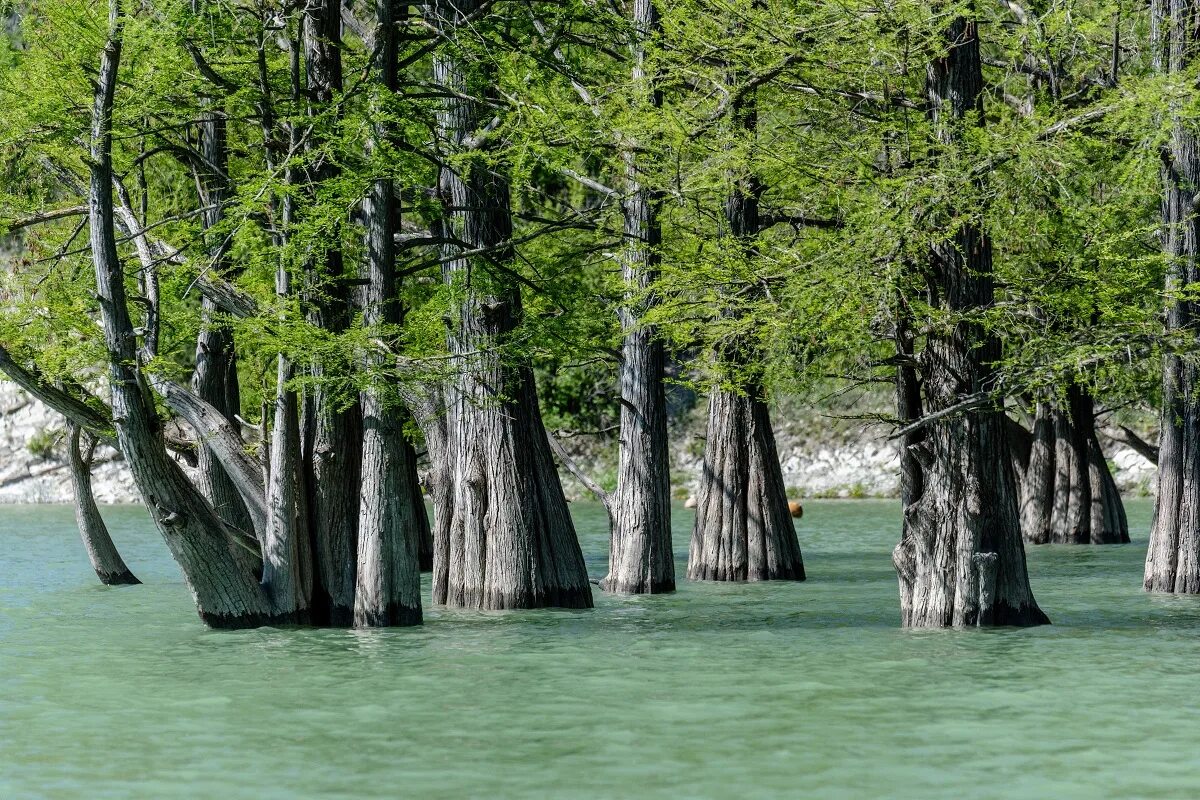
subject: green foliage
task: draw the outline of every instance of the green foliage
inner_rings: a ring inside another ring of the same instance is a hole
[[[243,6],[163,0],[131,7],[114,121],[116,169],[158,250],[162,338],[154,369],[186,380],[202,326],[229,325],[237,341],[244,416],[254,421],[274,394],[275,357],[283,353],[300,367],[294,388],[322,387],[349,402],[364,388],[381,388],[398,405],[409,388],[453,380],[458,364],[448,351],[447,328],[461,312],[465,286],[444,280],[448,199],[437,192],[439,170],[487,169],[509,178],[514,222],[510,261],[485,252],[471,257],[471,290],[482,294],[520,287],[523,311],[517,329],[492,344],[511,364],[533,364],[549,427],[607,431],[619,417],[615,373],[623,312],[667,342],[686,386],[724,385],[782,393],[891,377],[896,316],[908,314],[919,337],[965,321],[928,302],[923,263],[967,221],[993,240],[998,299],[994,307],[968,317],[1003,338],[1002,391],[1015,398],[1054,397],[1068,381],[1084,383],[1112,404],[1153,396],[1158,355],[1194,345],[1162,338],[1163,265],[1158,246],[1159,149],[1168,128],[1164,107],[1192,126],[1200,112],[1191,72],[1168,81],[1150,75],[1146,12],[1107,0],[1049,4],[1018,15],[1002,6],[848,3],[834,5],[803,0],[692,0],[660,5],[660,28],[639,33],[621,6],[580,1],[499,4],[452,39],[438,41],[416,16],[405,23],[400,92],[384,94],[370,78],[371,46],[349,32],[340,49],[346,81],[331,103],[315,104],[293,82],[291,53],[300,35],[297,12],[270,0]],[[10,227],[33,214],[83,203],[93,75],[107,26],[104,5],[70,0],[25,3],[20,30],[0,44],[1,219]],[[105,364],[84,220],[71,215],[21,230],[19,255],[1,284],[0,343],[38,365],[47,378],[99,382]],[[398,254],[403,325],[326,324],[313,311],[359,282],[365,258],[361,200],[381,177],[396,185],[404,234]],[[955,13],[979,13],[987,82],[981,118],[968,120],[948,144],[924,106],[926,64],[945,55],[944,26]],[[642,243],[624,232],[623,205],[633,184],[654,192],[663,232],[649,286],[627,287],[620,270]],[[199,122],[214,114],[225,120],[229,158],[219,221],[204,225]],[[436,133],[448,97],[476,95],[491,114],[478,149],[457,149]],[[202,310],[196,279],[215,275],[254,300],[259,312],[243,319]],[[753,183],[765,225],[739,235],[730,229],[726,204]],[[136,313],[144,313],[134,243],[123,235],[120,248]],[[443,86],[437,66],[451,56],[464,66],[464,86]],[[292,291],[277,297],[274,279],[282,264]],[[646,52],[636,78],[631,47],[641,38]],[[392,135],[368,147],[378,125]],[[1113,31],[1123,45],[1112,70]],[[369,5],[353,4],[369,28]],[[366,368],[363,353],[385,354]]]

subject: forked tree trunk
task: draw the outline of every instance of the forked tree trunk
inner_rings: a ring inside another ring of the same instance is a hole
[[[1038,404],[1027,461],[1018,472],[1022,477],[1020,484],[1022,534],[1026,541],[1035,544],[1104,544],[1129,542],[1128,526],[1121,498],[1097,437],[1092,397],[1077,386],[1068,388],[1068,408],[1059,410],[1044,402]]]
[[[420,624],[422,620],[418,552],[422,532],[416,513],[419,500],[412,449],[406,440],[401,417],[392,398],[391,408],[382,388],[374,386],[361,394],[363,414],[362,489],[358,525],[357,578],[354,612],[354,625],[375,627]],[[395,207],[393,182],[388,178],[375,181],[364,207],[367,229],[363,323],[367,327],[399,325],[401,318],[395,274],[395,233],[398,211]],[[376,90],[381,98],[397,90],[398,3],[391,0],[376,0],[377,18],[374,39]],[[375,122],[368,155],[377,155],[390,133],[387,123]],[[384,355],[373,351],[364,356],[364,367],[378,370],[384,366]],[[383,104],[377,99],[374,109],[381,114]]]
[[[314,541],[315,582],[312,612],[314,623],[338,626],[353,625],[362,452],[362,412],[357,400],[346,405],[332,386],[324,382],[330,366],[318,363],[312,369],[317,386],[305,398],[303,422],[303,455],[307,468],[305,492],[309,499],[310,531]],[[304,7],[304,48],[308,98],[312,116],[328,113],[342,90],[340,3],[330,0],[314,0]],[[352,322],[353,309],[340,251],[335,244],[318,243],[309,260],[306,293],[309,322],[331,333],[343,333]],[[321,154],[322,134],[314,131],[306,140],[308,152],[314,157],[306,176],[309,190],[337,178],[338,168],[326,154]],[[341,233],[332,230],[327,234],[335,240]],[[326,119],[317,126],[330,124]]]
[[[1049,622],[1035,602],[1029,585],[1020,530],[1017,495],[1003,410],[974,402],[955,414],[955,408],[994,389],[994,362],[1000,358],[1000,341],[976,323],[959,319],[948,332],[931,331],[919,357],[925,414],[924,440],[905,449],[920,468],[920,480],[910,487],[902,539],[893,554],[900,585],[902,619],[904,626],[1031,625]],[[952,21],[946,35],[947,54],[929,64],[926,87],[939,147],[952,151],[962,139],[962,126],[979,123],[969,117],[982,112],[982,79],[976,22],[960,17]],[[970,221],[947,213],[943,224],[956,226],[950,239],[933,244],[929,268],[929,303],[959,317],[991,306],[994,295],[990,240]]]
[[[168,456],[148,389],[137,364],[136,337],[127,306],[123,270],[116,248],[112,192],[111,127],[113,102],[120,59],[123,28],[121,0],[109,0],[109,32],[97,79],[91,131],[89,210],[90,237],[109,368],[114,423],[120,445],[143,500],[183,573],[202,619],[213,627],[245,627],[264,623],[273,617],[273,610],[255,575],[243,568],[232,552],[237,540],[200,492],[190,483],[178,465]]]
[[[92,488],[92,459],[97,441],[92,437],[85,452],[81,449],[81,430],[76,423],[68,423],[68,455],[73,486],[75,515],[82,539],[92,567],[100,581],[106,585],[132,585],[141,583],[128,568],[116,548],[97,506]]]
[[[626,287],[625,302],[619,313],[624,336],[619,371],[621,405],[617,486],[608,503],[612,525],[608,575],[599,584],[606,591],[632,594],[670,592],[676,588],[671,536],[670,473],[665,386],[665,351],[656,329],[641,322],[656,301],[648,294],[657,276],[661,227],[658,221],[660,194],[644,186],[637,156],[631,151],[624,152],[627,196],[624,205],[625,235],[628,241],[622,263],[622,277]],[[652,0],[633,0],[633,81],[638,86],[652,82],[645,72],[645,43],[659,27],[658,14]],[[651,84],[644,87],[653,108],[662,106],[662,92]]]
[[[1200,594],[1200,383],[1195,366],[1174,352],[1166,353],[1163,365],[1163,401],[1158,454],[1158,492],[1144,575],[1146,591]],[[1178,102],[1167,110],[1172,115],[1170,140],[1163,154],[1163,247],[1167,259],[1166,292],[1168,300],[1166,327],[1170,336],[1187,330],[1193,338],[1200,309],[1186,293],[1200,280],[1200,217],[1196,213],[1200,198],[1200,138]],[[1194,22],[1198,9],[1194,0],[1151,0],[1152,51],[1156,72],[1173,75],[1189,70],[1197,53],[1197,32]]]
[[[513,256],[507,245],[512,232],[508,181],[501,168],[484,160],[479,138],[483,122],[480,104],[467,98],[494,94],[494,70],[487,60],[471,64],[459,49],[455,36],[480,3],[436,0],[425,7],[432,25],[447,44],[434,61],[434,81],[454,92],[439,114],[440,137],[464,157],[440,170],[439,187],[447,224],[465,248],[489,251],[485,258],[463,256],[455,246],[448,247],[444,277],[454,302],[449,343],[459,374],[447,389],[447,447],[454,495],[444,572],[434,563],[435,597],[451,606],[488,609],[527,608],[544,606],[591,607],[592,600],[587,573],[540,414],[532,371],[526,359],[512,360],[502,351],[523,316],[519,286],[509,275]]]
[[[693,580],[747,581],[776,580],[806,580],[803,560],[789,506],[760,371],[755,365],[757,354],[739,340],[724,348],[722,362],[740,380],[736,389],[715,384],[710,396],[706,446],[695,521],[689,550],[688,577]],[[731,175],[733,187],[726,204],[725,215],[732,243],[747,260],[757,256],[755,238],[762,230],[759,205],[763,187],[758,177],[751,172]],[[733,118],[747,138],[756,138],[758,123],[756,94],[752,90],[734,102]],[[749,380],[738,373],[750,372]]]

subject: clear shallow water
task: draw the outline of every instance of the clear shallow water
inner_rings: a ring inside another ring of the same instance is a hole
[[[1176,798],[1200,795],[1200,599],[1145,596],[1139,589],[1150,503],[1136,500],[1128,506],[1136,543],[1129,546],[1031,548],[1029,562],[1037,598],[1056,624],[1035,630],[901,632],[890,552],[897,534],[898,506],[888,501],[811,501],[799,528],[810,578],[805,584],[729,585],[683,583],[675,595],[629,599],[597,595],[597,609],[483,614],[427,610],[424,628],[376,632],[298,630],[208,631],[199,623],[175,566],[140,508],[105,509],[114,537],[143,587],[102,588],[90,572],[68,508],[0,506],[0,797],[717,797]],[[606,533],[598,507],[576,505],[584,550],[594,577],[604,569]],[[676,550],[684,556],[692,513],[676,510]]]

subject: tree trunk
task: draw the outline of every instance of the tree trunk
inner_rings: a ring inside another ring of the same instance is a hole
[[[1200,391],[1195,367],[1175,352],[1166,352],[1163,365],[1163,403],[1158,454],[1158,488],[1154,518],[1145,566],[1144,586],[1147,591],[1200,594]],[[1168,300],[1166,327],[1168,336],[1194,330],[1198,308],[1186,293],[1200,278],[1200,219],[1195,212],[1200,201],[1200,139],[1179,103],[1173,103],[1167,112],[1171,115],[1171,137],[1162,155],[1163,199],[1162,203],[1163,245],[1167,260],[1166,293]],[[1195,3],[1151,0],[1151,39],[1154,67],[1158,73],[1172,75],[1189,70],[1196,54]]]
[[[670,471],[665,388],[665,353],[656,329],[640,321],[657,303],[649,293],[657,275],[661,229],[658,219],[660,194],[645,186],[635,153],[624,152],[627,192],[624,204],[625,235],[628,243],[622,263],[622,277],[626,287],[625,304],[619,312],[624,337],[619,372],[621,406],[617,485],[609,504],[612,530],[608,575],[599,583],[605,591],[634,594],[669,592],[675,589],[674,559],[671,540]],[[645,71],[645,42],[658,29],[658,14],[652,0],[636,0],[632,3],[634,32],[632,81],[637,85],[652,83]],[[652,107],[661,107],[662,92],[652,85],[645,86]]]
[[[82,539],[91,564],[99,580],[106,585],[132,585],[141,583],[129,570],[116,548],[100,513],[93,494],[91,469],[92,457],[97,442],[93,437],[88,446],[86,456],[81,450],[81,429],[76,423],[68,422],[69,441],[68,454],[74,494],[75,515]]]
[[[200,492],[187,479],[178,465],[167,454],[148,390],[137,364],[136,339],[127,304],[123,270],[116,248],[112,192],[111,123],[123,29],[121,0],[109,0],[109,33],[97,78],[91,133],[89,209],[90,237],[109,368],[114,423],[121,448],[143,499],[175,559],[181,566],[201,618],[213,627],[245,627],[264,623],[273,617],[272,607],[254,575],[242,568],[232,552],[236,539]]]
[[[803,561],[789,508],[767,407],[759,389],[752,395],[717,387],[710,396],[707,441],[695,523],[689,551],[688,576],[691,580],[748,581],[805,580]]]
[[[487,609],[526,608],[545,606],[591,607],[592,599],[584,563],[542,422],[531,368],[524,358],[514,361],[502,351],[522,317],[521,294],[511,274],[509,183],[501,167],[486,162],[478,135],[482,126],[481,105],[467,98],[494,94],[494,72],[488,61],[469,64],[455,43],[456,32],[480,3],[437,0],[425,7],[431,24],[448,43],[435,59],[434,80],[456,94],[439,111],[440,138],[465,157],[441,169],[439,187],[446,223],[466,248],[488,250],[487,258],[463,256],[455,246],[447,247],[444,277],[455,304],[450,321],[449,348],[456,358],[459,375],[447,391],[448,455],[454,495],[444,577],[434,565],[435,596],[451,606]]]
[[[1070,385],[1067,392],[1067,408],[1061,409],[1044,402],[1038,404],[1031,446],[1020,487],[1022,532],[1026,541],[1033,544],[1104,544],[1129,542],[1128,529],[1122,502],[1096,434],[1093,401],[1090,395],[1077,385]]]
[[[804,564],[790,511],[758,361],[756,349],[740,336],[720,353],[723,368],[731,370],[739,384],[732,388],[715,385],[710,396],[706,446],[695,521],[689,550],[688,577],[693,580],[805,580]],[[732,244],[748,261],[758,256],[755,238],[763,229],[758,206],[764,188],[754,172],[739,172],[730,176],[733,185],[724,210]],[[752,90],[734,102],[733,119],[748,139],[757,136],[758,121],[756,95]]]
[[[1034,600],[1029,585],[1021,537],[1017,495],[1003,409],[976,405],[972,409],[931,419],[924,427],[925,440],[909,449],[921,471],[919,493],[913,492],[905,509],[905,529],[893,556],[900,580],[902,619],[904,626],[1031,625],[1049,622]],[[992,365],[1000,357],[1000,341],[976,323],[959,319],[949,331],[932,330],[919,357],[926,415],[947,411],[994,388],[995,374]],[[962,141],[962,125],[978,123],[982,108],[982,79],[976,22],[960,17],[951,22],[946,38],[947,54],[929,64],[926,87],[939,148],[952,151]],[[943,224],[954,227],[952,239],[933,243],[929,268],[929,304],[960,317],[991,306],[994,295],[990,240],[973,222],[948,212]]]
[[[395,407],[395,397],[390,408],[382,388],[375,385],[361,394],[363,414],[362,488],[358,533],[357,568],[354,614],[355,626],[372,627],[421,624],[419,550],[421,532],[416,514],[419,496],[412,450],[404,436],[403,419]],[[364,327],[397,326],[401,320],[395,273],[395,233],[398,211],[395,207],[393,182],[387,178],[375,182],[363,208],[367,224],[367,256],[364,279],[366,284],[362,315]],[[397,91],[397,4],[391,0],[376,0],[377,18],[374,39],[376,90],[381,96]],[[376,156],[390,134],[386,122],[378,121],[374,126],[368,154]],[[363,357],[366,371],[383,369],[385,356],[373,350]]]
[[[317,363],[312,369],[316,385],[305,399],[303,426],[303,455],[306,466],[305,491],[310,500],[310,529],[314,542],[316,584],[314,589],[313,618],[316,623],[347,627],[353,624],[362,456],[362,411],[357,400],[347,404],[325,377],[334,374],[329,365]],[[331,0],[314,0],[304,7],[304,48],[308,99],[313,117],[328,113],[342,89],[340,4]],[[331,333],[343,333],[352,322],[353,308],[339,248],[320,242],[309,256],[306,295],[309,323]],[[311,159],[306,176],[309,189],[338,178],[338,167],[322,151],[322,134],[314,131],[306,140]],[[336,241],[340,232],[329,230],[328,235]]]
[[[192,384],[193,392],[237,426],[235,416],[241,412],[236,360],[232,331],[217,321],[219,309],[210,298],[202,298],[202,326],[197,343]],[[201,206],[206,209],[202,217],[202,223],[207,236],[214,239],[208,243],[209,258],[218,272],[223,274],[229,245],[217,229],[224,216],[224,203],[228,194],[228,157],[225,119],[221,112],[210,110],[203,114],[199,129],[198,149],[205,160],[196,170]],[[244,531],[255,531],[250,513],[235,485],[216,456],[205,447],[198,450],[197,476],[199,488],[227,524]]]

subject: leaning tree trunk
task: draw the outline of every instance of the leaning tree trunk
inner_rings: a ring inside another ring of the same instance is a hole
[[[309,500],[309,529],[313,538],[315,580],[312,613],[314,623],[341,626],[353,625],[362,457],[362,410],[356,399],[346,403],[329,379],[339,369],[350,369],[352,365],[316,363],[311,367],[315,386],[305,398],[303,421],[303,456],[306,466],[304,490]],[[329,0],[315,0],[304,7],[304,48],[308,102],[316,129],[304,140],[311,158],[306,177],[308,191],[338,178],[339,169],[322,149],[329,119],[323,119],[340,99],[342,84],[340,3]],[[324,232],[333,242],[310,242],[305,291],[308,321],[316,327],[335,334],[348,330],[354,314],[338,242],[340,230]]]
[[[1020,530],[1017,495],[1003,410],[979,402],[994,389],[995,371],[991,365],[1001,357],[1000,341],[975,322],[961,319],[993,304],[994,292],[990,241],[974,223],[947,213],[944,224],[957,226],[950,239],[933,244],[929,270],[929,303],[959,318],[948,331],[932,330],[919,357],[926,419],[923,441],[907,448],[922,471],[904,512],[906,525],[893,557],[899,576],[903,625],[915,627],[982,625],[1031,625],[1049,622],[1035,602],[1029,585]],[[982,113],[982,79],[976,23],[960,17],[951,22],[946,39],[948,53],[929,64],[926,87],[939,148],[950,151],[962,141],[961,126],[978,122],[971,118]]]
[[[454,303],[450,321],[449,347],[459,373],[447,388],[447,452],[454,499],[443,574],[435,557],[434,596],[451,606],[487,609],[526,608],[546,606],[591,607],[592,599],[587,573],[540,414],[532,370],[526,358],[511,359],[503,350],[521,322],[522,310],[519,285],[512,277],[510,188],[502,167],[489,162],[482,150],[487,133],[480,136],[483,106],[472,98],[494,95],[494,68],[485,60],[474,64],[458,48],[457,36],[481,3],[436,0],[425,7],[432,26],[445,41],[434,62],[434,79],[452,94],[439,113],[440,137],[462,156],[440,170],[439,189],[449,230],[464,249],[484,251],[487,257],[464,256],[456,245],[447,247],[444,278]]]
[[[1104,544],[1129,542],[1128,527],[1122,501],[1096,434],[1093,399],[1080,386],[1068,386],[1066,408],[1056,408],[1044,402],[1038,404],[1027,462],[1019,472],[1023,475],[1020,487],[1022,532],[1026,541],[1035,544]]]
[[[1158,454],[1158,492],[1144,575],[1144,589],[1157,592],[1200,593],[1200,388],[1195,366],[1175,352],[1167,351],[1163,365],[1163,401]],[[1200,218],[1195,211],[1200,203],[1200,138],[1177,101],[1167,111],[1172,115],[1170,140],[1163,154],[1163,246],[1167,261],[1166,293],[1168,302],[1166,325],[1168,337],[1186,334],[1194,342],[1198,308],[1187,293],[1200,279]],[[1164,0],[1151,1],[1152,48],[1155,70],[1172,76],[1190,70],[1196,54],[1197,32],[1193,22],[1197,13],[1195,0],[1168,3]]]
[[[106,585],[132,585],[141,583],[128,568],[116,548],[97,506],[92,488],[92,459],[97,441],[92,437],[85,455],[81,448],[81,429],[76,423],[68,423],[69,440],[68,445],[68,455],[74,493],[75,515],[82,539],[91,564],[101,582]]]
[[[632,148],[624,153],[627,197],[624,203],[625,236],[629,242],[622,263],[622,277],[626,287],[625,305],[619,313],[624,336],[619,371],[621,406],[617,486],[608,503],[612,525],[608,575],[599,584],[606,591],[632,594],[670,592],[676,588],[671,534],[670,471],[666,407],[664,346],[655,328],[642,323],[642,319],[656,304],[649,292],[657,275],[661,229],[658,219],[660,194],[644,185],[643,171]],[[635,41],[632,49],[634,85],[641,86],[651,81],[645,70],[645,43],[658,27],[658,14],[652,0],[637,0],[632,4]],[[648,84],[645,88],[651,107],[662,107],[662,94],[658,88]]]
[[[358,527],[357,578],[354,612],[354,625],[376,627],[420,624],[422,620],[418,550],[422,531],[415,513],[419,499],[412,448],[405,439],[402,417],[380,386],[373,386],[361,394],[363,415],[362,490]],[[401,319],[395,273],[395,233],[398,210],[395,206],[393,182],[385,177],[375,182],[363,207],[367,226],[367,255],[364,278],[363,324],[368,327],[399,326]],[[377,18],[374,40],[376,88],[381,99],[397,90],[398,3],[388,0],[376,0]],[[368,155],[377,156],[390,134],[388,123],[379,120],[374,124]],[[364,356],[364,367],[369,371],[384,368],[384,355],[373,350]],[[383,110],[379,99],[374,105],[376,112]]]
[[[739,341],[723,349],[722,365],[736,375],[749,371],[751,377],[732,388],[719,384],[711,391],[706,446],[696,514],[689,551],[688,578],[718,581],[805,580],[803,560],[789,506],[765,394],[753,349]],[[763,187],[756,175],[748,173],[732,175],[733,187],[724,210],[733,245],[747,260],[757,255],[754,239],[763,228],[758,207]],[[750,91],[734,102],[733,117],[748,138],[756,137],[758,119],[755,93]]]
[[[146,382],[137,364],[136,339],[126,300],[124,271],[116,249],[112,187],[112,112],[121,52],[123,28],[121,0],[109,0],[109,33],[96,82],[91,134],[89,207],[90,239],[109,366],[113,419],[120,447],[147,508],[183,573],[202,619],[212,627],[246,627],[265,623],[275,615],[254,574],[243,568],[232,551],[237,539],[167,453]]]

